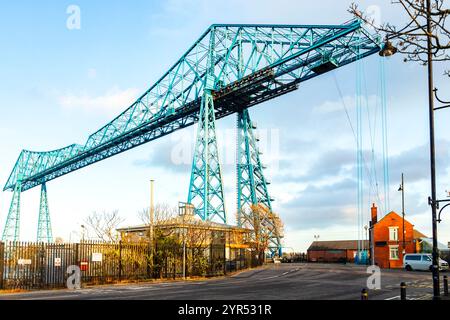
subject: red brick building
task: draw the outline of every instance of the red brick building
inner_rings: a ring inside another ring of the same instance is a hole
[[[403,268],[403,257],[405,253],[413,253],[417,252],[415,235],[418,234],[414,229],[414,225],[405,219],[404,224],[404,235],[403,232],[403,218],[395,212],[392,211],[378,221],[377,209],[374,204],[371,210],[371,215],[372,219],[371,223],[371,227],[373,227],[373,233],[374,239],[371,243],[374,247],[375,264],[382,268]]]
[[[403,268],[403,254],[421,252],[420,240],[426,238],[423,234],[414,229],[414,225],[405,219],[404,224],[404,235],[403,232],[403,220],[401,216],[395,212],[390,212],[378,221],[378,214],[377,209],[374,204],[371,209],[371,219],[370,223],[371,229],[369,240],[360,241],[361,250],[368,251],[368,255],[371,255],[373,245],[373,249],[375,260],[375,264],[382,268]],[[358,249],[358,240],[344,240],[342,241],[314,241],[308,249],[308,261],[313,262],[353,262]],[[374,237],[372,242],[372,233]]]
[[[340,241],[314,241],[310,246],[307,251],[308,259],[309,262],[353,262],[358,249],[358,240],[342,240]],[[365,250],[369,250],[369,242],[365,240],[359,243]]]

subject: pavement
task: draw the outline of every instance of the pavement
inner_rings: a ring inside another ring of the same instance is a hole
[[[370,275],[366,271],[366,267],[353,265],[293,263],[291,264],[272,264],[225,277],[195,281],[169,281],[165,282],[109,285],[84,288],[79,290],[52,290],[0,295],[0,300],[139,300],[286,300],[359,300],[361,295],[361,289],[366,287],[367,279]],[[400,300],[400,283],[405,282],[407,286],[407,299],[412,300],[430,300],[432,296],[432,287],[431,274],[427,272],[396,270],[381,270],[381,290],[369,290],[369,300]]]

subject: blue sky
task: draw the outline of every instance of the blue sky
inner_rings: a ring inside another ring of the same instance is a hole
[[[109,121],[156,81],[184,52],[211,23],[339,24],[352,18],[347,11],[350,1],[322,1],[320,8],[309,1],[234,1],[218,2],[189,0],[155,1],[91,1],[19,1],[2,4],[0,14],[0,96],[1,100],[0,135],[0,182],[5,183],[21,149],[41,151],[52,150],[74,143],[83,143],[90,134]],[[354,64],[304,83],[297,91],[251,109],[251,114],[261,130],[262,142],[269,145],[262,159],[270,166],[266,174],[271,181],[270,192],[276,200],[274,207],[286,224],[285,246],[304,251],[317,233],[324,240],[357,238],[355,163],[356,159],[355,141],[344,111],[345,104],[355,126],[354,98],[356,70]],[[194,128],[189,128],[178,134],[161,139],[63,177],[48,184],[50,206],[55,236],[75,239],[85,218],[94,211],[118,209],[126,224],[140,223],[137,212],[148,205],[148,180],[156,179],[156,200],[174,205],[186,199],[190,172],[189,165],[171,163],[171,154],[177,146],[194,142]],[[412,63],[405,64],[399,55],[385,61],[388,90],[391,210],[400,211],[400,195],[397,191],[401,171],[405,172],[406,190],[406,211],[409,219],[422,233],[431,234],[430,210],[426,203],[429,190],[428,175],[426,73],[422,66]],[[449,129],[445,122],[446,111],[442,111],[436,122],[438,166],[438,195],[443,198],[449,186]],[[37,222],[39,193],[37,188],[22,194],[22,240],[35,240]],[[373,56],[364,61],[368,106],[375,111],[379,98],[379,56]],[[235,123],[235,117],[221,120],[218,125],[222,159],[234,154],[234,141],[228,137]],[[382,21],[400,21],[402,12],[388,1],[359,1],[362,9],[377,5]],[[224,161],[224,179],[228,213],[233,223],[235,183],[233,165]],[[66,28],[67,7],[72,4],[79,6],[81,13],[81,30],[70,30]],[[0,228],[4,225],[12,193],[4,192],[0,194]],[[450,241],[450,219],[447,214],[439,227],[441,243]],[[442,93],[448,86],[448,79],[441,76],[444,66],[437,65],[436,82]],[[375,150],[379,156],[381,139],[378,130]],[[366,191],[367,213],[371,199]],[[344,102],[340,98],[338,88],[343,92]],[[378,184],[383,185],[382,177],[379,173]],[[277,143],[265,138],[268,133]]]

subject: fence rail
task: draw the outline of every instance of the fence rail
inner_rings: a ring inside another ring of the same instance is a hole
[[[176,244],[166,245],[156,243],[153,247],[146,243],[113,243],[85,242],[70,244],[55,244],[23,242],[0,243],[0,289],[44,289],[65,287],[68,276],[67,268],[72,265],[80,266],[81,273],[81,281],[83,285],[113,283],[125,280],[143,280],[173,278],[200,276],[211,277],[261,265],[256,253],[248,249],[227,249],[224,245],[213,244],[201,247],[191,248]]]

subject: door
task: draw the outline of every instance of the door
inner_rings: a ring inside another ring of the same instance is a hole
[[[410,265],[413,270],[421,270],[421,255],[406,255],[405,258],[405,266],[408,265]]]
[[[432,264],[432,260],[430,256],[428,255],[422,255],[421,266],[422,269],[420,270],[426,270],[424,271],[430,270],[430,268]]]

